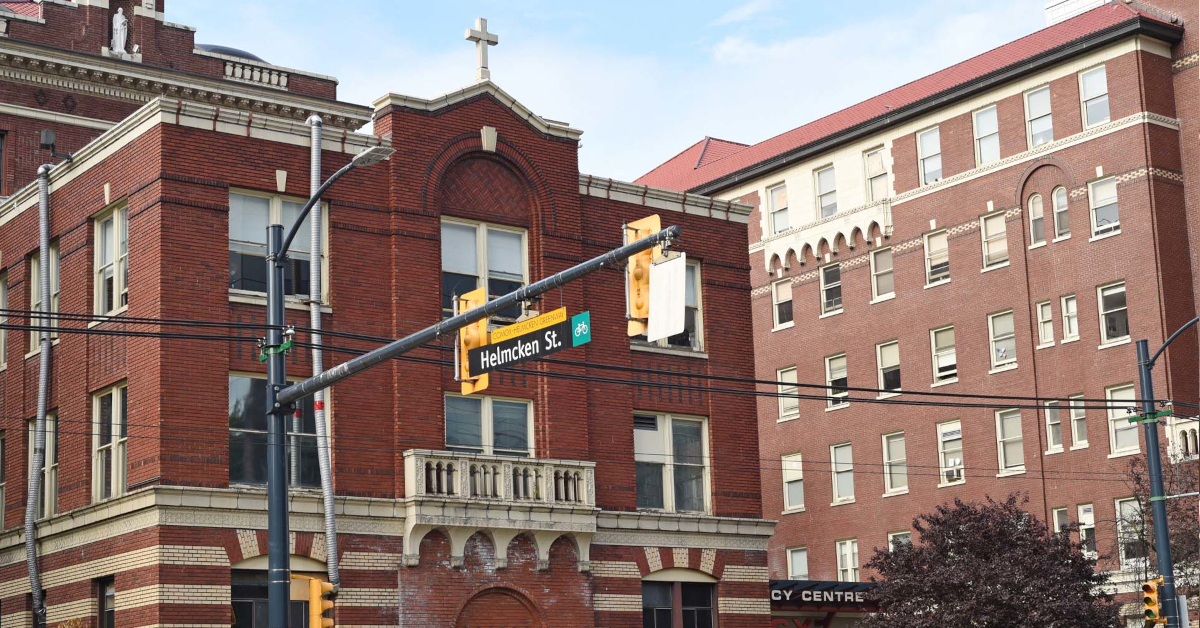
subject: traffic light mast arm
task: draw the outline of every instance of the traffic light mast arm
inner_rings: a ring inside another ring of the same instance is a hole
[[[321,374],[292,385],[280,391],[277,398],[279,404],[286,405],[326,388],[392,358],[402,355],[426,343],[455,332],[465,326],[564,285],[607,266],[615,266],[635,254],[678,238],[682,229],[676,225],[662,230],[646,238],[638,240],[510,293],[479,307],[439,322],[415,333],[333,367]]]

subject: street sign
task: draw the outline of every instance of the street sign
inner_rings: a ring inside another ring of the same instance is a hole
[[[685,253],[680,252],[654,262],[650,268],[650,292],[649,311],[646,336],[649,343],[684,332],[685,326],[685,310],[687,286],[686,281],[687,262]]]
[[[560,308],[537,317],[516,323],[492,332],[489,344],[469,351],[467,358],[470,377],[475,377],[501,368],[515,365],[537,358],[547,356],[567,348],[590,342],[590,313],[586,312],[568,319],[565,308]]]

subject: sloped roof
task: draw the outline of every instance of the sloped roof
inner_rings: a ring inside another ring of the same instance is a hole
[[[41,17],[41,5],[31,0],[25,1],[16,1],[0,2],[0,5],[18,14],[36,18]]]
[[[757,167],[768,161],[775,162],[787,155],[888,115],[893,122],[904,111],[972,85],[995,74],[1045,56],[1060,49],[1105,33],[1122,31],[1125,26],[1152,25],[1178,32],[1178,27],[1166,23],[1156,16],[1118,1],[1099,7],[1006,44],[959,63],[779,135],[749,146],[721,140],[717,151],[707,151],[703,148],[714,143],[705,138],[637,179],[638,184],[674,190],[711,193],[736,182],[738,174]]]

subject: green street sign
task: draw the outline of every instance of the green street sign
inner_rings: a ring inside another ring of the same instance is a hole
[[[586,311],[571,317],[572,343],[572,347],[588,343],[591,339],[590,316],[590,311]]]

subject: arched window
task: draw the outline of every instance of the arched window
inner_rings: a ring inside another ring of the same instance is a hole
[[[1195,455],[1200,454],[1200,430],[1194,428],[1190,430],[1191,451],[1191,455]]]
[[[1179,434],[1179,440],[1181,449],[1183,456],[1187,457],[1191,455],[1190,444],[1190,437],[1187,430],[1182,430]]]
[[[1028,205],[1029,218],[1030,222],[1031,244],[1035,245],[1045,243],[1045,225],[1043,209],[1043,202],[1040,194],[1035,194],[1029,198]]]
[[[1055,239],[1061,239],[1071,236],[1068,211],[1068,197],[1067,190],[1063,187],[1058,187],[1053,191],[1052,196],[1055,232]]]

